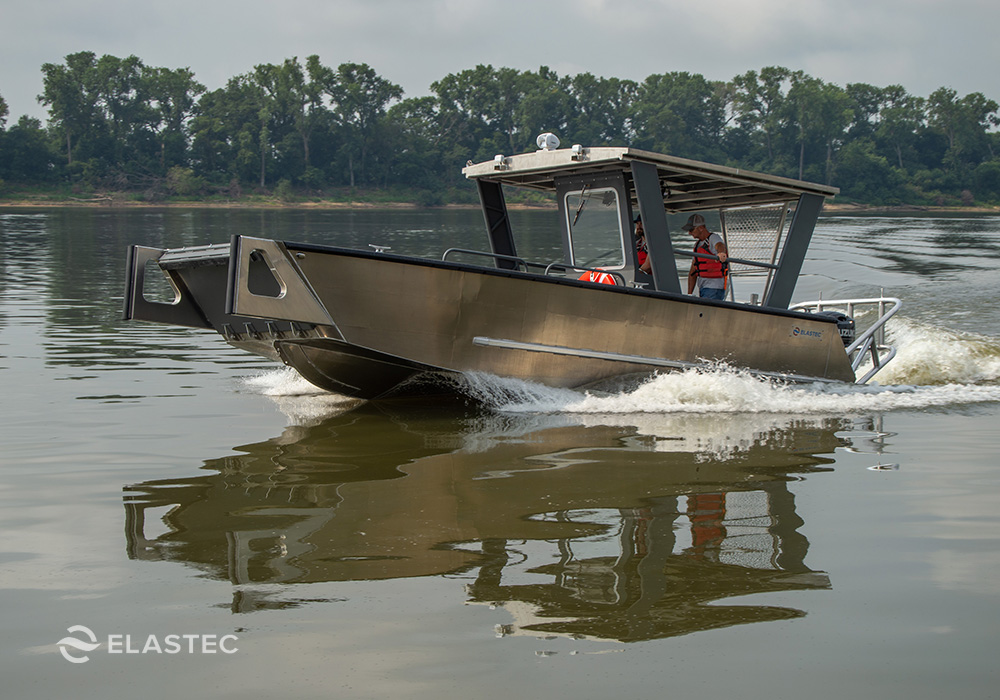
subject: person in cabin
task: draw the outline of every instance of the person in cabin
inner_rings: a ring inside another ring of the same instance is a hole
[[[651,265],[648,255],[648,251],[641,216],[637,216],[634,221],[635,227],[635,242],[637,254],[637,259],[641,272],[650,273]]]
[[[717,259],[698,256],[693,258],[688,277],[688,294],[692,294],[697,286],[701,298],[724,300],[726,294],[728,279],[728,251],[720,234],[710,232],[705,223],[705,218],[699,214],[692,214],[682,228],[696,239],[694,253],[713,254]]]

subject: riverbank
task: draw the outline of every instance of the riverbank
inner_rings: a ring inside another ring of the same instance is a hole
[[[420,204],[403,202],[372,203],[368,202],[336,202],[330,201],[308,202],[289,202],[260,200],[248,201],[166,201],[158,202],[87,200],[60,200],[21,199],[17,200],[0,200],[0,208],[87,208],[186,209],[346,209],[409,209],[422,208]],[[475,205],[444,205],[466,208],[476,206]]]
[[[119,196],[103,196],[91,198],[48,198],[41,196],[0,199],[0,209],[77,208],[202,209],[374,210],[421,209],[479,209],[479,203],[452,203],[437,205],[429,205],[408,201],[387,201],[383,202],[318,200],[302,201],[288,201],[275,198],[254,197],[229,200],[187,200],[141,201]],[[830,213],[995,213],[1000,212],[1000,206],[993,205],[967,206],[937,206],[910,204],[888,205],[874,205],[846,202],[826,202],[823,210]],[[556,209],[556,202],[507,202],[508,209]]]

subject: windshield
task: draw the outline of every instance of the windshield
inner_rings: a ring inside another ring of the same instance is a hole
[[[625,258],[622,241],[617,191],[611,188],[600,188],[594,189],[586,188],[565,194],[565,209],[568,219],[571,264],[585,267],[624,268]]]

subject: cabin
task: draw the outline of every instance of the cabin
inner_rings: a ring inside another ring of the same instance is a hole
[[[558,203],[565,264],[544,265],[546,274],[593,270],[609,273],[617,283],[627,287],[681,294],[680,278],[686,277],[693,251],[673,246],[669,221],[678,215],[703,214],[725,241],[730,254],[731,278],[756,277],[762,280],[746,303],[787,310],[824,200],[837,194],[838,188],[762,174],[626,147],[558,148],[558,140],[551,134],[541,135],[537,152],[508,156],[498,155],[491,161],[466,166],[462,172],[477,185],[491,252],[498,268],[538,267],[519,258],[504,196],[504,186],[553,192]],[[640,270],[634,238],[634,222],[641,216],[652,270],[648,274]],[[729,287],[730,300],[735,301],[735,283]]]

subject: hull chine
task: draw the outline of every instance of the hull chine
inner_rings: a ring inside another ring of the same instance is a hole
[[[405,387],[418,377],[439,375],[445,373],[442,369],[378,351],[353,345],[333,338],[316,338],[307,340],[285,341],[276,343],[278,353],[282,361],[293,368],[309,382],[322,389],[362,399],[375,399],[404,392]],[[426,393],[425,386],[419,389],[419,393]]]

